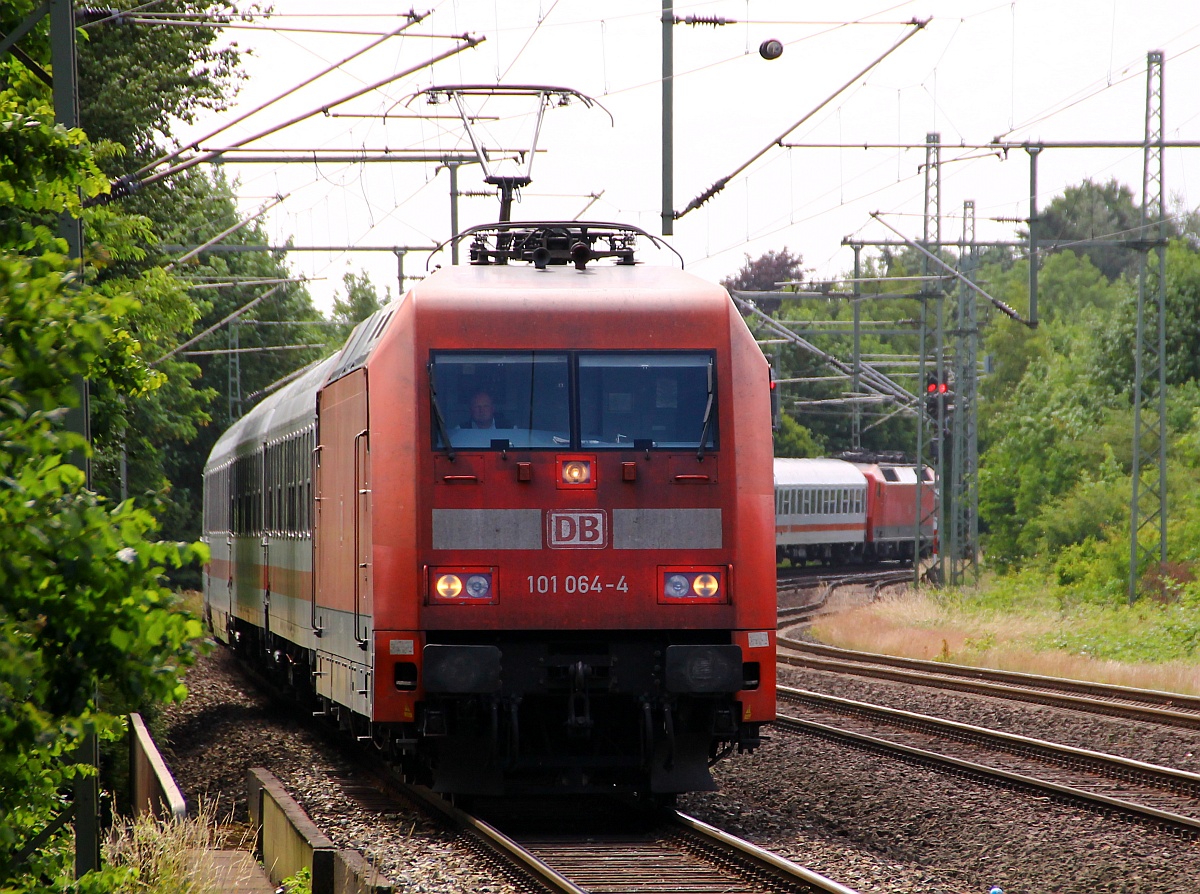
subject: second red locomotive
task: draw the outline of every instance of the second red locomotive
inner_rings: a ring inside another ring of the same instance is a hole
[[[216,636],[271,661],[361,736],[371,738],[442,791],[466,793],[621,790],[668,793],[713,788],[708,764],[726,752],[754,749],[775,708],[775,597],[768,364],[725,291],[675,269],[633,263],[634,231],[611,224],[503,224],[476,232],[471,266],[443,268],[357,327],[344,348],[258,405],[217,441],[206,467],[205,535],[213,554],[205,575],[205,608]]]

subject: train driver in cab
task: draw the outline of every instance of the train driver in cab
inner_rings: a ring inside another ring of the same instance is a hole
[[[478,429],[496,429],[501,427],[496,418],[495,413],[494,403],[489,393],[485,391],[478,391],[471,399],[469,404],[470,418],[468,424],[463,428]]]

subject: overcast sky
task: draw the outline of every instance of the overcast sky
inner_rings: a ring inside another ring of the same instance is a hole
[[[674,13],[737,21],[723,27],[678,25],[673,29],[675,85],[674,207],[678,211],[807,117],[785,143],[921,144],[929,133],[941,133],[943,165],[941,196],[943,241],[960,237],[964,199],[975,201],[979,239],[1013,239],[1016,219],[1028,215],[1029,159],[1022,149],[1003,155],[955,147],[991,141],[1140,141],[1144,135],[1147,51],[1163,50],[1166,139],[1200,141],[1200,5],[1191,0],[1016,0],[920,0],[906,3],[769,0],[681,3]],[[661,4],[651,0],[444,0],[416,8],[430,13],[421,23],[209,141],[207,148],[230,145],[455,48],[462,33],[486,39],[477,46],[246,147],[296,150],[381,149],[471,153],[471,144],[453,106],[407,100],[427,87],[459,84],[554,85],[594,98],[546,111],[529,186],[514,209],[513,218],[618,220],[661,233]],[[675,221],[672,242],[695,274],[714,280],[734,274],[748,256],[787,246],[819,280],[842,275],[853,263],[842,237],[869,240],[897,238],[872,212],[911,238],[920,238],[924,192],[924,149],[772,147],[705,205]],[[305,245],[418,246],[440,243],[450,236],[449,174],[434,163],[308,165],[230,165],[246,213],[278,193],[289,196],[266,217],[271,239]],[[245,49],[248,80],[234,108],[185,132],[192,139],[289,89],[402,24],[395,2],[357,0],[337,16],[328,2],[277,0],[274,27],[356,32],[229,30],[226,36]],[[1052,149],[1039,161],[1039,202],[1044,205],[1071,183],[1116,178],[1141,195],[1142,155],[1140,149]],[[320,307],[327,309],[345,271],[367,270],[379,288],[396,292],[396,260],[387,253],[292,253],[292,269],[317,281],[310,288]],[[524,98],[496,98],[473,106],[479,137],[489,150],[530,147],[533,105]],[[1167,151],[1166,191],[1187,208],[1200,205],[1200,148]],[[460,197],[460,227],[495,221],[500,204],[494,197]],[[459,191],[488,191],[478,164],[460,168]],[[853,78],[908,34],[914,17],[929,24],[861,77]],[[783,56],[768,62],[757,51],[766,38],[783,42]],[[426,255],[406,257],[405,274],[424,275]],[[493,173],[519,173],[497,161]]]

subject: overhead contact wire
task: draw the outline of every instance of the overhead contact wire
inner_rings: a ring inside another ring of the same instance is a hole
[[[925,27],[931,19],[914,19],[910,23],[913,28],[881,55],[847,81],[826,99],[773,140],[730,174],[724,177],[695,199],[681,212],[674,212],[674,219],[680,219],[691,211],[701,206],[728,185],[729,181],[748,168],[775,146],[781,144],[784,139],[864,75],[879,64]]]
[[[225,148],[234,149],[263,138],[330,109],[412,74],[428,66],[482,43],[487,37],[464,35],[460,37],[465,43],[420,64],[389,76],[332,102],[295,117],[235,143]],[[222,150],[206,152],[138,181],[131,182],[129,178],[118,179],[117,184],[125,187],[126,191],[97,198],[84,203],[89,206],[104,203],[127,192],[153,183],[220,156]]]
[[[424,17],[412,18],[404,24],[346,57],[279,95],[238,116],[202,137],[190,141],[188,145],[145,165],[133,173],[135,177],[177,158],[189,148],[196,147],[282,99],[296,92],[344,65],[421,21]]]

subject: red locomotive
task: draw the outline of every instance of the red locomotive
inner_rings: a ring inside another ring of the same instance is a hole
[[[921,478],[918,482],[918,467],[897,454],[844,453],[841,458],[792,459],[779,457],[774,460],[777,560],[789,559],[800,566],[807,561],[846,563],[892,560],[911,562],[915,555],[924,557],[936,549],[935,509],[938,496],[934,470],[921,465]],[[920,532],[918,537],[918,501],[920,505]]]
[[[724,290],[673,268],[634,264],[636,229],[610,224],[513,223],[472,230],[471,265],[439,270],[358,326],[344,347],[259,404],[219,439],[206,465],[205,536],[213,554],[205,574],[205,611],[216,637],[273,662],[360,737],[369,737],[441,791],[464,793],[621,790],[662,793],[712,789],[709,762],[732,751],[752,750],[775,710],[775,584],[770,535],[772,516],[769,366]]]

